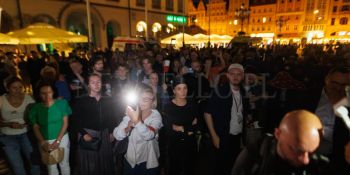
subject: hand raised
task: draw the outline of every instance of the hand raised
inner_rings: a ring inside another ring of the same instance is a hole
[[[140,114],[139,109],[137,106],[136,110],[132,109],[132,107],[128,106],[127,105],[126,113],[127,115],[134,124],[135,124],[140,121]]]

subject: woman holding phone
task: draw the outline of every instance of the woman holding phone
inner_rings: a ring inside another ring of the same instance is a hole
[[[121,123],[115,129],[113,133],[114,137],[118,140],[122,140],[128,137],[129,141],[124,163],[124,175],[155,175],[159,174],[158,166],[159,150],[157,138],[159,129],[162,127],[162,119],[160,114],[157,110],[153,109],[153,104],[155,99],[155,95],[152,89],[147,86],[142,89],[140,94],[140,98],[138,102],[138,107],[136,107],[136,110],[129,106],[127,107],[126,111],[126,115]]]
[[[34,101],[31,96],[24,94],[24,86],[22,80],[16,77],[12,77],[6,81],[6,86],[8,93],[0,97],[0,124],[2,136],[0,136],[0,143],[3,145],[2,148],[6,154],[13,171],[17,175],[25,175],[26,173],[23,160],[21,154],[23,154],[27,160],[31,162],[31,174],[33,175],[40,174],[40,167],[32,163],[33,157],[32,159],[33,148],[28,138],[27,134],[28,128],[25,119],[25,114],[27,110],[29,104],[34,103]]]

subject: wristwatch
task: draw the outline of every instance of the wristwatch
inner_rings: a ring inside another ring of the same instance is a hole
[[[61,141],[56,139],[56,141],[59,145]]]

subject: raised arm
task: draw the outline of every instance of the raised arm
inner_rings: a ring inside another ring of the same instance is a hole
[[[115,128],[113,132],[113,136],[118,140],[122,140],[127,136],[131,129],[130,122],[130,118],[126,116],[125,116],[120,124]]]

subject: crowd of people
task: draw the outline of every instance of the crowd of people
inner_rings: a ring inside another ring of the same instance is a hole
[[[350,84],[350,45],[345,44],[325,45],[279,45],[260,47],[238,44],[229,48],[217,47],[206,48],[184,47],[179,50],[156,47],[125,52],[105,50],[96,50],[90,54],[78,48],[67,55],[56,51],[52,53],[31,51],[27,54],[0,51],[0,117],[2,156],[8,161],[14,174],[19,175],[32,174],[67,175],[72,174],[93,175],[97,174],[106,175],[181,175],[210,174],[230,175],[315,174],[350,174],[350,132],[340,117],[336,117],[333,106],[346,96],[345,88]],[[53,163],[46,161],[45,157],[56,151],[61,159]],[[131,92],[135,93],[133,97],[128,96]]]

